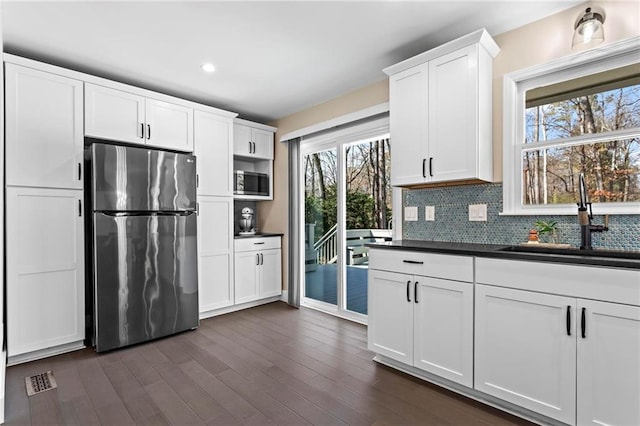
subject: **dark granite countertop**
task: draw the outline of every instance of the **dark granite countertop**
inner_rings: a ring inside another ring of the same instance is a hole
[[[281,233],[273,233],[261,232],[257,232],[257,233],[250,235],[240,235],[238,234],[234,235],[234,239],[254,238],[265,237],[281,237],[285,234]]]
[[[556,248],[540,247],[529,245],[506,245],[444,242],[409,240],[396,240],[384,243],[367,243],[366,247],[391,250],[403,250],[483,257],[530,261],[537,261],[572,264],[627,268],[640,270],[640,251],[621,251],[597,249],[586,251],[575,248]]]

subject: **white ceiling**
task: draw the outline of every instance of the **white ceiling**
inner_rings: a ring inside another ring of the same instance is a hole
[[[385,78],[383,68],[482,27],[496,35],[578,4],[581,0],[497,1],[431,1],[418,1],[296,2],[194,1],[131,2],[127,1],[2,2],[1,9],[5,51],[237,112],[244,118],[265,122],[281,118]],[[200,70],[200,63],[212,61],[218,70],[208,76]]]

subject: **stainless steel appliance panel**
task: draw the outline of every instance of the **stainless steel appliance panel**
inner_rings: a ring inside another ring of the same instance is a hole
[[[170,215],[160,214],[135,215],[94,213],[94,326],[96,350],[100,352],[149,340],[198,327],[198,304],[196,214],[190,212]]]
[[[196,156],[152,149],[95,143],[92,146],[92,190],[94,211],[188,211],[196,209]]]

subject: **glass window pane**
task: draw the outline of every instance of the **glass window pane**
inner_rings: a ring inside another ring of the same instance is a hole
[[[599,143],[524,151],[522,157],[522,192],[524,205],[577,203],[578,199],[578,175],[584,172],[590,201],[594,203],[621,202],[640,202],[640,139],[634,138],[625,140],[617,140]]]
[[[573,97],[562,100],[531,107],[525,110],[526,133],[525,138],[525,144],[568,138],[586,134],[603,133],[618,130],[635,128],[640,127],[640,83],[621,88]]]
[[[369,248],[364,245],[370,242],[382,242],[391,240],[391,198],[392,190],[390,184],[390,143],[388,137],[352,144],[345,147],[346,169],[345,173],[346,191],[346,305],[347,310],[367,315],[368,271]]]
[[[305,297],[310,298],[333,305],[337,305],[338,251],[337,218],[337,152],[335,148],[306,155],[303,161],[305,185]]]

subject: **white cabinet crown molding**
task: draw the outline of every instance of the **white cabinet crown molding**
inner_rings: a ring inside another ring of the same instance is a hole
[[[478,44],[482,47],[494,58],[500,51],[499,47],[484,28],[476,31],[446,43],[393,65],[383,69],[383,72],[388,75],[392,75],[444,55],[474,44]]]
[[[222,116],[234,118],[239,114],[215,107],[146,89],[108,79],[46,63],[10,54],[3,54],[3,61],[6,63],[11,63],[79,80],[84,82],[119,90],[157,100],[176,104],[202,111],[215,113]]]
[[[234,122],[235,124],[239,124],[244,125],[255,128],[275,133],[278,130],[276,129],[278,128],[267,125],[260,123],[249,121],[244,119],[236,118],[235,117]]]

